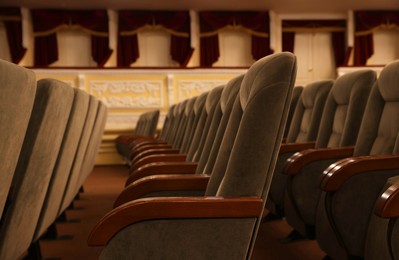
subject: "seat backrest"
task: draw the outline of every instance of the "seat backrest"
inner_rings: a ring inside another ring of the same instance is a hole
[[[89,105],[82,135],[80,138],[79,145],[75,156],[73,165],[66,184],[62,198],[61,203],[58,210],[58,216],[65,211],[66,208],[70,205],[73,200],[75,195],[74,192],[75,192],[82,166],[88,146],[93,129],[96,118],[99,105],[99,101],[95,97],[90,95],[89,100]]]
[[[201,114],[204,108],[206,99],[209,93],[210,92],[206,92],[204,93],[203,93],[197,97],[194,104],[193,111],[191,114],[187,123],[187,126],[184,132],[184,135],[182,141],[180,152],[185,154],[188,153],[189,148],[193,138],[195,130],[201,116]]]
[[[301,97],[298,101],[295,110],[290,126],[287,138],[287,143],[291,143],[315,141],[317,136],[318,131],[323,110],[327,96],[332,86],[333,82],[332,80],[324,80],[311,83],[305,86],[302,92]]]
[[[399,60],[386,66],[382,71],[372,89],[365,110],[354,152],[354,156],[382,154],[392,154],[399,129],[399,106],[398,76],[397,71],[399,71]]]
[[[295,86],[292,95],[289,110],[287,118],[286,126],[285,128],[283,137],[286,138],[287,138],[293,115],[294,115],[295,109],[299,99],[300,99],[303,90],[303,86]]]
[[[173,120],[173,112],[174,108],[176,105],[174,104],[169,107],[168,112],[165,117],[164,121],[163,126],[159,135],[159,139],[163,141],[166,141],[166,138],[169,131],[169,128]]]
[[[92,171],[94,167],[97,156],[99,152],[102,141],[103,134],[104,132],[107,119],[108,109],[106,105],[103,102],[99,101],[99,105],[97,114],[96,118],[88,145],[86,152],[80,172],[78,181],[75,187],[75,195],[78,193],[84,182],[88,176]]]
[[[31,71],[6,61],[0,60],[0,112],[0,163],[1,167],[0,180],[1,185],[0,194],[0,220],[2,215],[3,210],[18,160],[31,113],[33,106],[36,89],[36,85],[35,74]]]
[[[179,107],[179,118],[177,124],[176,130],[170,134],[173,136],[173,147],[177,148],[181,148],[181,146],[183,142],[184,134],[188,126],[188,123],[190,116],[194,114],[194,105],[197,97],[192,98],[176,105]]]
[[[85,92],[78,89],[74,89],[75,93],[74,101],[72,106],[71,113],[65,132],[59,155],[57,159],[43,205],[34,236],[34,241],[40,238],[51,224],[54,223],[58,216],[58,212],[71,171],[83,131],[88,112],[90,96]]]
[[[376,72],[369,70],[363,70],[346,74],[338,78],[335,82],[327,98],[322,117],[315,147],[317,148],[336,147],[354,145],[356,141],[360,125],[371,88],[376,80]]]
[[[147,118],[147,125],[145,133],[145,135],[150,136],[154,136],[156,133],[158,123],[160,112],[159,110],[156,110],[149,112]]]
[[[223,86],[218,86],[220,87],[216,87],[210,91],[205,102],[204,107],[202,111],[196,127],[194,133],[187,155],[187,161],[193,161],[195,153],[202,154],[202,148],[200,143],[202,136],[207,136],[212,119],[212,118],[216,108],[220,101],[221,94],[223,90]]]
[[[216,111],[214,118],[207,135],[203,150],[196,169],[196,173],[200,174],[202,173],[207,174],[211,173],[218,154],[219,149],[228,123],[235,100],[239,92],[239,91],[244,74],[231,79],[224,88],[221,96],[220,105],[220,116]]]
[[[206,191],[206,196],[234,197],[251,196],[262,198],[264,203],[267,195],[282,139],[290,102],[292,91],[296,76],[296,59],[293,54],[285,52],[268,56],[259,60],[253,64],[245,75],[241,85],[240,91],[233,108],[232,113],[220,149],[219,154]],[[251,249],[260,223],[261,215],[256,219],[246,233],[241,235],[247,239],[242,245],[248,253],[247,259],[249,259]],[[221,168],[218,162],[225,158],[219,157],[230,150],[232,150],[226,166]]]
[[[58,156],[74,97],[74,92],[72,88],[59,81],[45,79],[38,81],[37,86],[36,98],[21,152],[12,183],[12,193],[9,194],[9,202],[4,211],[0,229],[0,259],[15,259],[21,256],[28,248],[32,240],[37,222],[51,176]]]

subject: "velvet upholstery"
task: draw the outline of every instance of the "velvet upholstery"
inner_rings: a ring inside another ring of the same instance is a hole
[[[319,179],[326,167],[341,158],[323,158],[322,148],[353,146],[356,141],[363,115],[370,91],[376,79],[376,73],[370,70],[364,70],[343,75],[336,80],[327,98],[323,113],[315,146],[314,152],[320,151],[320,157],[301,168],[296,172],[290,174],[285,191],[284,206],[284,210],[286,219],[289,224],[303,235],[309,238],[314,238],[314,229],[317,205],[320,194],[320,190],[318,187]],[[288,158],[295,161],[293,157]]]
[[[35,101],[32,113],[22,149],[12,183],[13,189],[9,196],[9,202],[3,213],[0,231],[0,259],[15,259],[21,256],[28,248],[32,240],[36,226],[51,177],[58,155],[69,116],[74,97],[74,92],[72,88],[59,81],[47,79],[38,81]]]
[[[88,109],[87,113],[87,117],[84,126],[84,130],[81,137],[79,142],[79,146],[77,150],[72,168],[68,178],[62,199],[62,201],[58,211],[58,216],[65,211],[67,207],[71,204],[75,196],[76,186],[80,175],[83,162],[84,162],[85,156],[93,129],[97,113],[99,102],[94,96],[90,96]]]
[[[265,201],[278,150],[281,142],[296,74],[296,61],[295,56],[289,53],[281,53],[265,57],[254,63],[245,75],[241,85],[240,92],[236,101],[220,148],[219,156],[225,151],[225,146],[232,151],[224,172],[213,172],[210,182],[215,183],[212,187],[219,186],[214,190],[207,190],[208,195],[212,198],[201,197],[189,200],[208,204],[220,199],[222,205],[228,201],[227,197],[233,197],[238,199],[242,196],[249,196],[261,199]],[[193,216],[189,218],[177,217],[153,220],[144,220],[138,223],[128,224],[118,232],[114,234],[110,240],[103,249],[100,259],[161,259],[250,259],[251,252],[262,213],[263,204],[259,207],[255,217],[196,218]],[[124,204],[110,212],[107,216],[112,216],[114,212],[132,207],[143,202],[156,203],[157,199],[172,204],[185,198],[152,198],[133,201]],[[100,236],[101,225],[106,223],[106,216],[90,235],[89,244],[94,241],[96,236]],[[243,217],[246,211],[237,209]],[[131,216],[142,213],[133,210]],[[229,133],[237,130],[237,134]],[[190,212],[182,211],[183,215]]]
[[[397,169],[390,169],[386,163],[371,163],[365,170],[361,170],[348,178],[332,191],[325,188],[325,184],[321,185],[322,191],[317,210],[316,223],[316,239],[322,250],[335,259],[344,259],[350,257],[363,257],[368,224],[371,216],[374,204],[388,178],[399,174]],[[398,93],[399,67],[399,62],[395,61],[389,64],[381,71],[380,75],[372,89],[366,107],[358,138],[354,150],[354,156],[342,161],[336,162],[344,165],[339,169],[345,172],[346,166],[361,160],[363,155],[375,155],[368,157],[364,157],[364,162],[376,160],[383,155],[397,154],[399,151],[395,150],[399,128],[398,118],[399,114],[399,96],[392,93]],[[325,178],[322,183],[328,182],[329,178]],[[332,173],[330,178],[334,178],[336,174]],[[357,164],[360,169],[362,162]]]
[[[294,143],[302,143],[316,140],[325,103],[330,90],[333,84],[333,80],[324,80],[322,81],[316,81],[305,86],[297,103],[290,126],[287,138],[286,143],[283,143],[281,149],[285,146]],[[288,179],[286,175],[281,174],[286,161],[290,156],[294,154],[294,151],[286,151],[281,153],[280,151],[275,170],[268,199],[266,203],[266,208],[275,215],[283,216],[284,195],[286,184]]]
[[[74,101],[72,105],[71,112],[68,123],[66,127],[64,137],[61,147],[46,194],[36,228],[33,240],[37,240],[58,217],[58,212],[61,202],[72,167],[82,133],[84,128],[84,124],[86,120],[89,104],[89,95],[85,92],[78,89],[74,89],[75,95]]]
[[[31,71],[6,61],[0,59],[0,112],[0,136],[1,140],[0,151],[0,162],[2,170],[0,177],[1,188],[0,191],[0,220],[2,213],[11,184],[22,146],[25,134],[33,106],[36,89],[36,85],[35,74]]]

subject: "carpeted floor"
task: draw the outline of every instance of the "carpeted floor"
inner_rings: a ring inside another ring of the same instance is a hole
[[[67,210],[66,214],[69,222],[60,222],[56,225],[59,236],[71,235],[73,238],[69,240],[41,240],[40,245],[43,257],[49,259],[97,259],[101,249],[96,247],[88,247],[86,244],[86,239],[92,228],[103,215],[111,209],[114,201],[119,192],[123,189],[124,183],[127,177],[127,169],[121,166],[106,166],[102,167],[96,167],[84,184],[84,192],[80,194],[80,199],[74,202],[74,209]],[[309,241],[305,240],[289,243],[282,243],[280,240],[290,233],[291,229],[284,220],[275,220],[261,225],[252,257],[252,260],[274,259],[283,260],[287,259],[308,260],[319,260],[323,258],[324,254],[318,247],[315,241]]]

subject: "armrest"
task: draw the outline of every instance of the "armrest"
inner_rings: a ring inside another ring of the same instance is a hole
[[[177,154],[179,153],[179,149],[174,149],[162,148],[158,148],[160,149],[154,148],[156,149],[152,149],[146,150],[137,154],[136,153],[132,153],[131,159],[133,164],[140,159],[150,155],[157,154]]]
[[[388,188],[377,200],[375,205],[374,212],[377,216],[379,216],[383,218],[395,218],[399,217],[399,183],[395,183]]]
[[[151,163],[139,168],[131,173],[129,177],[126,182],[126,186],[141,178],[153,175],[168,174],[195,174],[198,163],[194,162],[159,162],[157,163]]]
[[[376,155],[372,156],[368,156],[350,157],[342,160],[334,164],[329,167],[323,172],[322,179],[320,183],[320,188],[325,191],[329,191],[329,192],[338,190],[343,183],[350,178],[355,175],[365,172],[380,170],[388,170],[399,169],[399,155]]]
[[[129,201],[133,200],[138,199],[144,195],[152,192],[161,191],[186,190],[205,190],[207,186],[210,176],[201,174],[169,174],[167,175],[155,175],[142,178],[132,183],[123,190],[119,195],[114,204],[114,208]]]
[[[192,197],[188,198],[182,197],[174,198],[148,198],[136,200],[126,203],[106,214],[94,228],[88,238],[87,245],[94,246],[101,246],[106,245],[113,236],[125,227],[141,221],[156,219],[217,218],[238,218],[259,217],[262,211],[262,199],[254,197],[228,198],[212,197]]]
[[[299,172],[301,168],[315,161],[323,160],[328,159],[340,159],[352,156],[354,149],[354,145],[349,147],[325,148],[311,149],[303,150],[294,154],[289,158],[288,158],[286,163],[282,172],[284,174],[290,175],[294,175]]]
[[[150,163],[161,162],[182,162],[186,161],[187,156],[184,154],[154,154],[156,155],[152,155],[144,157],[140,159],[133,164],[132,169],[138,169],[138,168]]]
[[[303,143],[285,143],[281,144],[280,148],[279,153],[280,154],[291,152],[296,152],[308,149],[314,148],[315,144],[315,142],[307,142]]]

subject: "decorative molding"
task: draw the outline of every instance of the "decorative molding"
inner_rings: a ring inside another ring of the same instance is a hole
[[[197,96],[214,88],[221,85],[225,84],[229,81],[227,79],[225,80],[177,80],[178,102],[182,101],[188,98],[195,96]]]
[[[88,92],[101,100],[110,108],[151,108],[158,109],[164,107],[163,90],[163,86],[164,84],[162,80],[90,80],[88,83]]]
[[[140,113],[120,114],[113,113],[109,113],[107,119],[106,126],[106,130],[120,130],[133,129],[137,123],[138,119],[141,114]],[[158,129],[162,128],[165,119],[165,115],[161,114],[159,118],[158,125]]]

